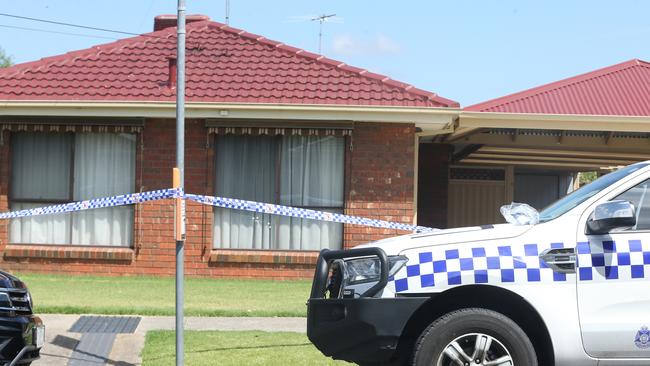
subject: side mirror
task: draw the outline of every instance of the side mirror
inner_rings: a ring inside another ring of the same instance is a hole
[[[610,232],[611,230],[619,228],[632,227],[636,224],[635,208],[633,204],[624,200],[615,200],[599,204],[596,208],[587,222],[586,234],[597,235],[606,234]]]

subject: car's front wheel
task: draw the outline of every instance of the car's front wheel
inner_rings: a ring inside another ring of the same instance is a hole
[[[537,366],[538,364],[534,347],[522,329],[511,319],[497,312],[479,308],[470,308],[455,311],[442,316],[432,323],[421,335],[416,344],[413,362],[413,366],[490,366]]]

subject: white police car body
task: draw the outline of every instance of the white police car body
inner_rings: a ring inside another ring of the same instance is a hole
[[[407,235],[371,243],[346,251],[321,252],[308,306],[308,336],[325,355],[365,364],[464,365],[650,365],[650,190],[650,164],[646,162],[632,165],[606,175],[555,203],[540,213],[540,222],[533,225],[500,224]]]

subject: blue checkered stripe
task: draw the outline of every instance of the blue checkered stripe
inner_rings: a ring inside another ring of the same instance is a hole
[[[650,241],[644,241],[636,240],[625,240],[613,241],[609,240],[586,242],[579,242],[576,247],[578,265],[577,272],[579,281],[624,280],[644,279],[647,274],[650,278]]]
[[[183,195],[182,191],[177,189],[163,189],[158,190],[136,193],[94,199],[36,208],[9,212],[0,213],[0,219],[5,219],[64,213],[83,210],[118,206],[127,205],[151,201],[178,197]]]
[[[228,198],[191,194],[185,194],[186,198],[203,204],[232,209],[285,216],[324,221],[360,225],[416,232],[430,232],[436,230],[432,228],[366,218],[341,214],[273,204]]]
[[[567,280],[566,274],[553,272],[539,257],[540,252],[548,248],[564,248],[563,243],[552,243],[543,247],[535,244],[474,247],[467,245],[451,249],[446,249],[442,247],[420,252],[413,255],[407,254],[409,258],[408,264],[391,278],[389,284],[395,292],[413,291],[426,288],[443,288],[460,285],[494,283],[553,282],[562,282]]]

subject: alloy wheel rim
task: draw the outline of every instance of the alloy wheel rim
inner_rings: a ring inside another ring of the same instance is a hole
[[[508,349],[497,339],[489,335],[481,333],[469,333],[458,337],[449,343],[438,358],[436,366],[513,366],[514,364],[512,357]]]

